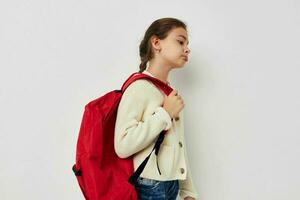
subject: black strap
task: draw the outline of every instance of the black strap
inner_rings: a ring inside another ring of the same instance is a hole
[[[155,151],[157,166],[160,176],[161,174],[158,164],[158,153],[162,142],[163,142],[165,135],[165,131],[162,131],[159,136],[155,143],[155,144],[151,152],[150,153],[140,165],[134,173],[130,177],[128,180],[132,185],[136,185],[137,180],[140,175],[144,169],[153,151],[155,150]]]

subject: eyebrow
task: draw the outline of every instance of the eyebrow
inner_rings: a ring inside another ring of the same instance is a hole
[[[177,36],[182,37],[186,40],[188,39],[183,35],[179,35]],[[186,43],[189,44],[189,41]]]

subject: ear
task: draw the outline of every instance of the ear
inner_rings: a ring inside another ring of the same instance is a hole
[[[160,51],[161,50],[161,46],[160,41],[161,41],[158,37],[154,35],[154,36],[151,37],[150,42],[151,40],[151,45],[154,51],[157,52],[155,51]]]

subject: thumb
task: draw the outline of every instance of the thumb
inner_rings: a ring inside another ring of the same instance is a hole
[[[173,96],[179,92],[175,89],[173,89],[171,93],[169,94]]]

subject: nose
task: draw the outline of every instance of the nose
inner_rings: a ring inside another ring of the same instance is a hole
[[[187,54],[188,54],[192,51],[187,47],[186,47],[185,52]]]

